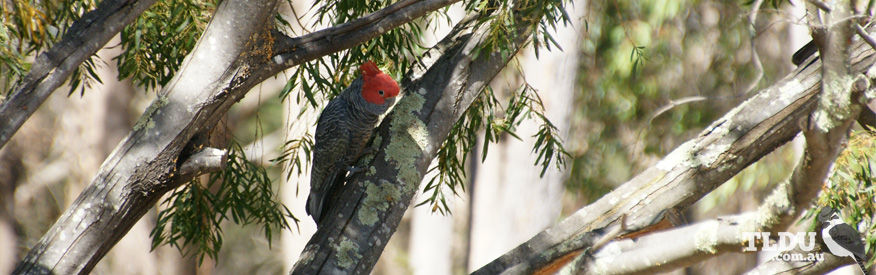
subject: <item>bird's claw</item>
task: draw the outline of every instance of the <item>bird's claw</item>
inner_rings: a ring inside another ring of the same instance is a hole
[[[345,169],[349,172],[345,179],[345,181],[349,182],[353,177],[355,175],[365,170],[365,168],[357,166],[349,166]]]
[[[360,172],[364,170],[364,168],[356,166],[349,166],[345,169],[352,174],[354,174]]]

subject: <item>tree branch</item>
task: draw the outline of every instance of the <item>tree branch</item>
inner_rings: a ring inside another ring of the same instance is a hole
[[[182,180],[183,183],[199,175],[206,173],[220,171],[224,168],[227,160],[227,155],[228,153],[226,149],[208,148],[204,148],[204,149],[194,154],[184,161],[179,170],[179,175],[177,176],[177,180]]]
[[[569,265],[570,273],[577,274],[583,273],[604,274],[665,272],[713,257],[728,251],[743,251],[749,240],[745,233],[756,232],[775,232],[785,230],[794,220],[798,219],[820,190],[838,154],[842,150],[850,128],[862,107],[860,102],[869,102],[864,93],[876,74],[868,69],[866,78],[862,76],[852,85],[854,78],[850,77],[849,44],[854,29],[847,23],[845,29],[829,31],[827,37],[829,41],[815,44],[827,45],[833,52],[822,52],[823,60],[829,64],[822,67],[823,80],[816,110],[802,121],[809,121],[803,131],[807,141],[807,149],[789,179],[779,184],[756,212],[726,217],[676,229],[653,234],[634,240],[618,240],[614,248],[601,251],[589,265]],[[837,8],[831,16],[842,18],[842,8]],[[840,24],[828,24],[840,28]],[[666,241],[671,241],[673,245],[666,245]],[[586,262],[583,258],[575,262]],[[589,258],[586,254],[578,257]]]
[[[450,5],[460,0],[404,0],[395,3],[381,10],[365,16],[356,20],[295,38],[291,38],[276,32],[274,36],[276,40],[273,59],[275,64],[287,68],[326,55],[350,48],[410,21],[414,19],[425,15],[430,12]]]
[[[769,232],[774,233],[787,230],[788,226],[800,217],[816,196],[828,176],[830,169],[839,153],[844,147],[844,142],[855,116],[849,116],[826,132],[822,132],[817,127],[804,130],[807,142],[807,149],[789,179],[779,183],[759,207],[757,211],[723,217],[671,230],[650,234],[640,238],[618,240],[608,245],[613,247],[604,249],[596,253],[593,260],[584,270],[591,274],[651,273],[669,271],[711,258],[726,252],[744,252],[746,247],[755,247],[748,235],[753,232]],[[852,103],[850,113],[863,108],[861,102],[867,102],[864,91],[870,86],[865,84],[876,80],[876,71],[868,70],[868,80],[861,78],[857,85],[853,85],[850,97],[843,101]],[[811,116],[823,112],[823,108],[836,110],[836,106],[820,106]],[[585,272],[573,268],[571,274],[580,274]],[[798,272],[813,266],[799,266]]]
[[[542,251],[572,243],[586,244],[577,251],[585,250],[598,235],[625,215],[628,231],[636,231],[647,227],[659,221],[658,216],[666,209],[683,209],[714,189],[747,166],[797,135],[800,130],[799,121],[808,117],[817,104],[821,66],[818,62],[810,61],[777,83],[767,88],[731,111],[708,127],[696,138],[681,145],[659,162],[595,202],[581,209],[558,224],[544,231],[478,270],[475,274],[495,274],[537,258]],[[874,50],[859,40],[852,49],[852,72],[861,73],[869,69],[874,61]]]
[[[74,22],[62,39],[48,50],[37,57],[31,69],[8,99],[0,105],[0,140],[0,149],[4,146],[25,121],[29,118],[54,90],[64,83],[78,66],[101,48],[124,27],[135,19],[146,9],[153,4],[156,0],[106,0],[100,2],[95,10],[88,12],[80,19]]]

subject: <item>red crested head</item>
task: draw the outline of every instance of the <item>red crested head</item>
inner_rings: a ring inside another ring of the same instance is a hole
[[[380,105],[384,104],[386,99],[394,97],[398,95],[400,90],[398,84],[388,75],[380,71],[380,70],[375,63],[371,61],[368,61],[360,66],[362,73],[363,83],[361,92],[363,97],[367,102]]]

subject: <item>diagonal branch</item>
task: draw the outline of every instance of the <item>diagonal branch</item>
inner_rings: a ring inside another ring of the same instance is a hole
[[[178,155],[194,134],[217,120],[245,91],[213,94],[217,88],[224,92],[231,89],[216,83],[227,84],[241,69],[240,53],[250,50],[249,40],[255,40],[265,27],[274,9],[275,1],[243,1],[227,0],[220,4],[213,19],[192,52],[183,63],[179,72],[158,94],[158,98],[145,112],[129,134],[103,163],[92,183],[86,188],[25,257],[16,269],[14,274],[87,274],[105,254],[163,194],[180,183],[173,180],[178,168],[186,159],[178,159]],[[207,43],[212,40],[224,43]]]
[[[838,23],[828,23],[832,30],[818,30],[825,36],[815,37],[816,45],[825,45],[819,50],[823,60],[821,89],[815,111],[801,120],[807,147],[797,166],[789,178],[778,185],[755,212],[729,216],[647,236],[640,239],[617,241],[625,247],[597,253],[596,258],[585,270],[594,274],[652,272],[665,272],[713,257],[725,252],[740,252],[755,246],[750,238],[752,232],[774,232],[783,231],[807,209],[827,179],[837,157],[844,148],[848,133],[861,110],[867,107],[862,103],[871,101],[866,92],[876,77],[876,71],[870,70],[856,77],[851,74],[850,50],[851,40],[855,30],[851,21],[845,20]],[[850,17],[850,7],[837,5],[831,14],[825,16],[827,20]],[[816,265],[800,266],[795,272],[801,272]],[[665,245],[670,240],[673,245]],[[582,270],[573,270],[575,274]]]
[[[64,83],[77,67],[101,48],[124,27],[155,2],[155,0],[106,0],[99,3],[97,8],[84,15],[81,19],[74,22],[62,39],[48,50],[37,57],[32,68],[17,87],[9,98],[0,105],[0,131],[0,147],[1,149],[21,126],[51,94],[55,90]]]
[[[826,132],[813,128],[804,130],[807,143],[807,149],[790,177],[777,185],[756,211],[741,214],[722,217],[671,230],[650,234],[640,238],[618,240],[610,244],[614,247],[599,251],[584,270],[591,274],[650,273],[669,271],[711,258],[726,252],[756,251],[750,248],[762,247],[751,242],[753,232],[769,232],[774,233],[787,230],[792,221],[797,220],[810,205],[828,176],[830,169],[840,151],[844,148],[845,138],[854,120],[852,115]],[[862,103],[872,100],[863,92],[868,87],[867,83],[876,81],[876,71],[868,71],[867,79],[859,78],[859,82],[853,86],[850,98],[844,101],[854,103],[848,107],[853,111],[862,109]],[[583,272],[579,270],[572,271],[577,274]],[[801,267],[800,272],[810,267]],[[834,106],[825,107],[836,110]]]
[[[810,57],[809,61],[777,83],[763,90],[713,123],[697,137],[681,145],[659,162],[595,202],[581,209],[558,224],[544,231],[475,272],[479,274],[495,274],[539,257],[540,252],[556,247],[578,244],[576,251],[586,250],[599,235],[625,215],[629,231],[636,231],[647,227],[659,221],[658,216],[667,209],[684,209],[749,165],[782,144],[794,138],[800,130],[800,120],[807,117],[818,103],[817,93],[820,89],[820,63],[811,61],[818,57]],[[876,60],[876,51],[859,40],[852,49],[852,73],[861,73],[869,69]]]

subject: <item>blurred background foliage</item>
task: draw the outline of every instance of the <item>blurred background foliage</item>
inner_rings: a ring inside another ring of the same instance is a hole
[[[747,98],[746,90],[757,78],[757,71],[751,63],[751,39],[756,39],[759,54],[764,65],[763,76],[758,87],[769,85],[791,70],[789,57],[785,24],[774,23],[791,21],[787,12],[773,9],[766,5],[760,10],[756,37],[752,37],[747,17],[751,9],[750,3],[719,1],[611,1],[607,2],[588,2],[587,28],[581,41],[580,90],[575,99],[576,107],[571,137],[582,137],[570,141],[574,156],[568,188],[589,201],[600,196],[657,161],[684,141],[693,137],[707,125]],[[749,189],[754,182],[765,183],[780,176],[790,165],[770,163],[754,165],[722,188],[734,191],[739,184]],[[675,103],[686,99],[692,100],[681,104]]]

